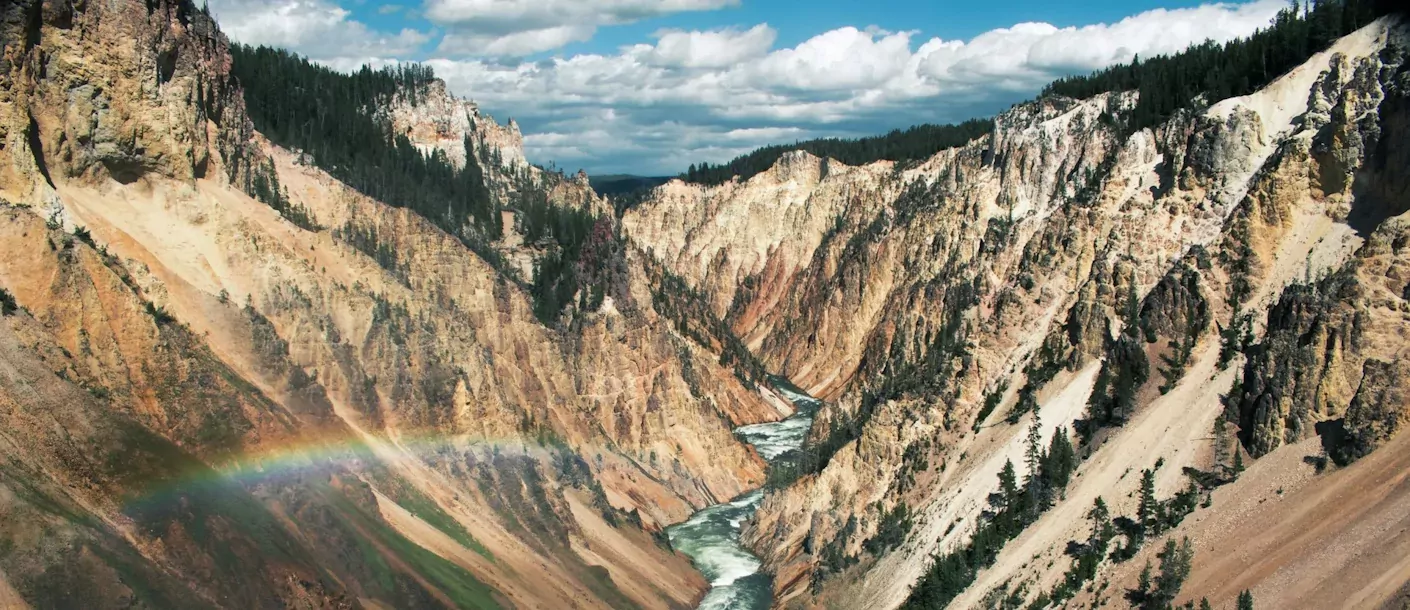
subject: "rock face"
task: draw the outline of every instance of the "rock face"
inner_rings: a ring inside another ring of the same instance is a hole
[[[1162,126],[1128,133],[1120,126],[1136,94],[1107,94],[1088,100],[1046,99],[1017,106],[997,118],[993,134],[908,167],[885,162],[854,168],[798,154],[759,176],[710,188],[675,181],[659,188],[623,222],[636,244],[704,293],[767,367],[830,402],[811,433],[820,446],[840,446],[820,471],[768,496],[744,535],[774,574],[779,607],[896,608],[925,569],[929,555],[965,544],[1007,459],[1022,467],[1024,437],[1037,411],[1044,444],[1057,429],[1083,432],[1089,445],[1067,496],[1008,548],[953,605],[971,608],[998,587],[1026,582],[1029,600],[1058,583],[1069,564],[1062,545],[1087,535],[1080,524],[1096,496],[1104,496],[1115,514],[1134,513],[1135,471],[1156,467],[1158,492],[1166,497],[1187,484],[1181,468],[1210,469],[1214,421],[1225,416],[1254,457],[1314,435],[1319,425],[1345,429],[1339,455],[1362,455],[1400,429],[1405,413],[1403,363],[1407,358],[1406,189],[1406,27],[1386,19],[1347,37],[1259,92],[1179,114]],[[885,516],[907,504],[915,522],[895,551],[872,551]]]
[[[763,463],[729,428],[785,416],[656,312],[642,263],[628,259],[625,281],[633,305],[580,313],[568,331],[539,324],[526,291],[426,220],[353,191],[255,134],[229,70],[228,44],[209,17],[186,1],[35,2],[4,5],[0,91],[0,283],[19,308],[0,319],[0,421],[0,601],[12,591],[32,607],[688,607],[706,587],[684,558],[657,544],[652,532],[762,483]],[[500,197],[511,197],[522,180],[554,181],[552,201],[598,211],[606,206],[580,179],[558,178],[524,164],[516,127],[500,127],[436,85],[414,105],[386,109],[416,143],[464,158],[467,139],[496,171],[488,180]],[[398,255],[394,274],[329,230],[304,231],[234,186],[250,157],[269,159],[289,197],[326,227],[369,225]]]
[[[591,189],[583,173],[570,178],[530,165],[523,152],[523,137],[512,118],[506,125],[499,125],[493,117],[482,113],[474,102],[456,97],[447,90],[443,81],[436,80],[420,91],[400,93],[388,106],[378,109],[388,120],[395,132],[406,135],[411,142],[426,152],[441,150],[455,167],[463,167],[467,159],[467,145],[483,170],[490,190],[503,201],[512,202],[525,190],[546,191],[548,200],[554,204],[584,209],[600,214],[611,214],[611,205]]]
[[[229,69],[226,43],[211,20],[184,2],[151,2],[137,8],[131,1],[99,4],[28,1],[6,3],[3,18],[5,55],[0,65],[4,88],[4,133],[0,133],[12,162],[5,165],[7,186],[37,184],[33,198],[42,199],[46,187],[68,179],[111,180],[127,184],[148,173],[186,181],[206,175],[214,151],[229,153],[242,137],[243,103],[227,81],[206,77]],[[212,138],[209,123],[225,125],[224,138]]]

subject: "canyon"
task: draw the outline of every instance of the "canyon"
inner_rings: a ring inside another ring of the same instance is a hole
[[[773,573],[779,607],[894,608],[903,603],[934,555],[960,549],[987,513],[1005,461],[1023,468],[1026,436],[1035,427],[1045,448],[1056,431],[1089,430],[1082,460],[1062,498],[1022,534],[953,603],[953,607],[997,607],[993,592],[1023,588],[1027,600],[1059,584],[1069,563],[1062,549],[1087,535],[1086,512],[1100,495],[1116,514],[1134,514],[1141,470],[1154,469],[1157,496],[1172,497],[1190,483],[1186,471],[1215,472],[1230,452],[1284,462],[1327,460],[1316,429],[1346,424],[1371,445],[1383,443],[1403,422],[1406,348],[1406,192],[1403,151],[1406,29],[1390,18],[1362,29],[1251,95],[1225,100],[1126,136],[1118,123],[1136,102],[1133,93],[1110,93],[1083,100],[1048,98],[1016,106],[996,118],[992,135],[921,161],[850,167],[800,151],[786,154],[767,172],[714,187],[672,181],[627,213],[622,224],[632,240],[712,298],[711,305],[769,368],[828,402],[811,434],[816,442],[838,434],[846,441],[819,471],[766,498],[743,536]],[[1195,579],[1217,568],[1244,585],[1213,590],[1208,601],[1227,607],[1244,588],[1269,607],[1397,607],[1409,575],[1391,556],[1351,582],[1333,586],[1338,563],[1328,556],[1320,569],[1260,564],[1234,539],[1204,552],[1195,526]],[[1239,479],[1193,517],[1219,519],[1224,504],[1240,505],[1239,523],[1253,531],[1293,500],[1278,486]],[[1143,372],[1119,422],[1093,426],[1088,406],[1113,393],[1108,381],[1134,360]],[[900,505],[916,516],[903,545],[879,556],[863,548]],[[1379,554],[1382,539],[1344,524],[1323,539],[1348,555]],[[1100,589],[1134,586],[1139,568],[1158,548],[1113,567]],[[1222,333],[1243,323],[1252,347],[1234,356],[1221,353]],[[1377,517],[1403,524],[1402,505],[1367,498]],[[1404,473],[1386,469],[1366,488],[1404,490]],[[1227,411],[1237,423],[1240,448],[1214,431]],[[1119,593],[1086,591],[1070,603],[1126,602]],[[1310,597],[1335,586],[1362,587],[1360,597]],[[1254,467],[1248,476],[1306,477],[1311,465],[1272,475]],[[848,560],[840,571],[824,564],[828,546]],[[1287,588],[1293,570],[1318,584]]]
[[[621,208],[592,190],[586,178],[533,166],[516,123],[501,124],[434,78],[398,88],[369,118],[455,172],[479,172],[501,235],[359,191],[316,155],[260,131],[233,66],[237,53],[210,15],[187,0],[16,0],[0,7],[0,286],[6,299],[0,323],[0,607],[182,608],[688,608],[722,601],[725,586],[747,577],[774,608],[900,608],[924,585],[937,558],[964,548],[993,514],[1003,473],[1037,479],[1031,450],[1075,439],[1074,464],[1052,500],[949,602],[952,608],[1122,605],[1166,540],[1190,540],[1195,553],[1178,603],[1204,598],[1222,608],[1249,590],[1262,608],[1398,607],[1410,600],[1410,478],[1403,428],[1410,401],[1410,24],[1382,16],[1249,95],[1198,103],[1149,128],[1127,129],[1140,94],[1118,90],[1080,99],[1047,94],[998,114],[989,134],[922,159],[853,165],[793,150],[759,174],[710,185],[671,179]],[[1194,506],[1055,603],[1098,498],[1117,516],[1141,512],[1144,471],[1155,499]],[[531,209],[586,220],[582,254],[535,232]],[[683,536],[712,536],[751,571],[715,574]],[[544,307],[543,269],[571,254],[578,281],[554,307]]]

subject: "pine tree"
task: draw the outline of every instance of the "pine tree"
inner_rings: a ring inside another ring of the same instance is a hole
[[[1041,440],[1041,422],[1039,413],[1035,411],[1031,425],[1028,431],[1026,444],[1025,459],[1027,470],[1025,486],[1030,488],[1039,483],[1044,456]]]
[[[1044,471],[1044,465],[1047,461],[1047,457],[1043,450],[1041,439],[1041,421],[1036,410],[1028,433],[1026,455],[1027,476],[1025,484],[1023,523],[1031,523],[1037,520],[1037,516],[1048,507],[1049,494]]]
[[[1143,602],[1151,597],[1153,592],[1152,579],[1152,566],[1148,559],[1139,577],[1136,594],[1136,601]]]
[[[1207,598],[1201,598],[1199,609],[1202,610],[1212,610],[1212,607],[1210,603]]]
[[[1087,545],[1093,549],[1097,549],[1103,556],[1110,542],[1114,538],[1115,532],[1108,507],[1101,496],[1095,499],[1093,507],[1087,514],[1092,523],[1092,532]]]
[[[1148,537],[1157,534],[1160,523],[1158,518],[1159,504],[1155,497],[1154,482],[1154,472],[1148,469],[1142,471],[1142,477],[1140,489],[1140,498],[1138,510],[1138,524],[1141,529],[1142,536]]]
[[[1244,590],[1239,595],[1237,601],[1237,610],[1254,610],[1255,606],[1253,596],[1250,590]]]
[[[1245,469],[1245,467],[1242,456],[1242,452],[1240,448],[1236,447],[1234,450],[1234,458],[1232,467],[1235,477],[1241,474]]]
[[[998,495],[1003,505],[996,508],[1005,509],[1015,506],[1015,502],[1019,494],[1015,469],[1011,461],[1006,461],[1006,463],[999,476],[1000,482],[1000,491]]]
[[[1005,465],[999,476],[1000,482],[1000,489],[991,500],[997,511],[993,522],[999,536],[1006,537],[1019,529],[1016,519],[1021,512],[1022,505],[1025,494],[1019,487],[1014,467],[1011,461],[1006,461]]]
[[[1140,301],[1134,276],[1133,276],[1129,285],[1125,308],[1124,320],[1125,326],[1124,333],[1133,336],[1137,335],[1140,322]]]
[[[1065,489],[1077,464],[1077,458],[1074,447],[1066,430],[1060,428],[1055,431],[1047,452],[1044,467],[1044,473],[1047,487],[1050,492],[1059,492]]]
[[[1109,510],[1103,499],[1099,496],[1094,502],[1092,509],[1088,511],[1087,517],[1091,522],[1092,532],[1078,556],[1074,568],[1068,573],[1066,582],[1068,587],[1073,590],[1096,576],[1098,567],[1105,558],[1111,541],[1115,533]]]
[[[1214,424],[1214,469],[1217,473],[1224,467],[1224,463],[1227,461],[1228,445],[1226,436],[1227,432],[1227,423],[1223,417],[1218,417]]]
[[[1186,537],[1178,544],[1173,540],[1167,540],[1163,551],[1160,555],[1161,559],[1160,573],[1156,579],[1154,593],[1147,600],[1146,606],[1150,608],[1167,608],[1173,603],[1190,571],[1194,553],[1190,540]]]

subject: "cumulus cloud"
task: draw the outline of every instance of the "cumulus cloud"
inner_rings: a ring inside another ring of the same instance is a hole
[[[597,28],[590,25],[566,25],[504,34],[487,34],[453,31],[444,36],[437,49],[439,53],[454,55],[504,56],[518,57],[559,48],[570,43],[591,40]]]
[[[684,12],[714,10],[739,4],[739,0],[425,0],[425,16],[449,32],[439,50],[446,54],[490,56],[521,56],[554,49],[570,43],[590,39],[598,26],[625,24],[648,18]]]
[[[352,61],[413,54],[432,39],[430,33],[409,29],[393,33],[378,32],[350,18],[350,12],[325,0],[210,0],[209,7],[224,31],[233,39],[247,44],[283,47],[320,59]]]
[[[754,65],[738,71],[735,78],[748,82],[807,91],[828,90],[856,90],[877,87],[896,77],[904,69],[911,54],[909,33],[890,33],[875,29],[859,30],[853,27],[844,27],[821,34],[802,43],[794,48],[775,51]]]
[[[1248,4],[1212,4],[1188,9],[1147,11],[1115,23],[1062,28],[1043,23],[1022,23],[986,32],[967,40],[920,39],[917,32],[890,32],[874,28],[845,27],[821,33],[790,48],[772,48],[776,34],[764,24],[750,29],[657,32],[655,43],[626,46],[615,54],[585,54],[543,62],[511,64],[445,60],[433,64],[456,90],[478,98],[488,110],[512,109],[528,133],[529,157],[612,172],[669,173],[698,160],[720,162],[760,145],[812,137],[855,137],[924,122],[951,122],[994,113],[1033,94],[1053,79],[1147,56],[1175,52],[1206,39],[1222,41],[1248,34],[1265,25],[1284,4],[1281,0],[1262,0]]]
[[[736,0],[581,0],[572,3],[561,0],[428,0],[426,9],[441,11],[438,22],[452,28],[441,42],[442,55],[427,62],[460,94],[474,99],[502,120],[512,113],[525,131],[529,159],[602,173],[671,174],[696,161],[721,162],[761,145],[818,137],[858,137],[925,122],[952,122],[995,113],[1030,96],[1052,79],[1158,54],[1175,52],[1206,39],[1222,41],[1248,34],[1265,25],[1285,4],[1283,0],[1259,0],[1246,4],[1211,4],[1188,9],[1148,11],[1114,23],[1062,28],[1043,23],[1022,23],[985,32],[965,41],[923,37],[919,32],[891,32],[872,27],[843,27],[821,33],[791,47],[775,48],[777,32],[768,25],[695,31],[661,29],[645,42],[623,46],[614,52],[525,61],[504,58],[586,39],[596,27],[666,12],[703,9],[728,4]],[[241,22],[242,31],[303,42],[293,47],[342,70],[357,66],[340,53],[335,60],[318,56],[307,32],[348,26],[347,14],[318,0],[220,0],[226,3],[282,2],[293,14],[308,14],[290,33]],[[393,57],[399,38],[378,36],[353,22],[350,29],[368,57]],[[551,14],[553,10],[583,17],[578,21]],[[414,31],[403,42],[425,44]],[[500,55],[498,60],[468,58],[464,55]]]
[[[766,24],[760,24],[745,31],[734,29],[701,31],[661,30],[654,35],[658,42],[654,45],[638,45],[630,49],[641,59],[651,64],[687,68],[723,68],[765,55],[773,45],[778,33]]]
[[[1029,88],[1065,74],[1085,72],[1132,60],[1137,54],[1149,56],[1173,53],[1206,39],[1224,41],[1246,35],[1268,22],[1284,2],[1262,1],[1241,5],[1216,4],[1176,10],[1157,9],[1126,18],[1117,23],[1061,28],[1044,23],[1025,23],[984,33],[966,43],[957,41],[942,43],[925,53],[921,66],[922,73],[940,83],[955,86],[1005,84]]]

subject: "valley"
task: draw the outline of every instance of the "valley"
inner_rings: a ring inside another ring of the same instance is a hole
[[[342,71],[287,50],[232,42],[210,10],[185,0],[13,0],[0,11],[0,608],[593,608],[728,609],[1143,608],[1398,608],[1410,602],[1406,422],[1410,415],[1410,53],[1410,19],[1377,3],[1345,0],[1288,8],[1252,35],[1062,78],[991,118],[767,146],[725,163],[693,163],[677,177],[590,176],[536,165],[530,153],[550,139],[497,120],[423,63]]]

